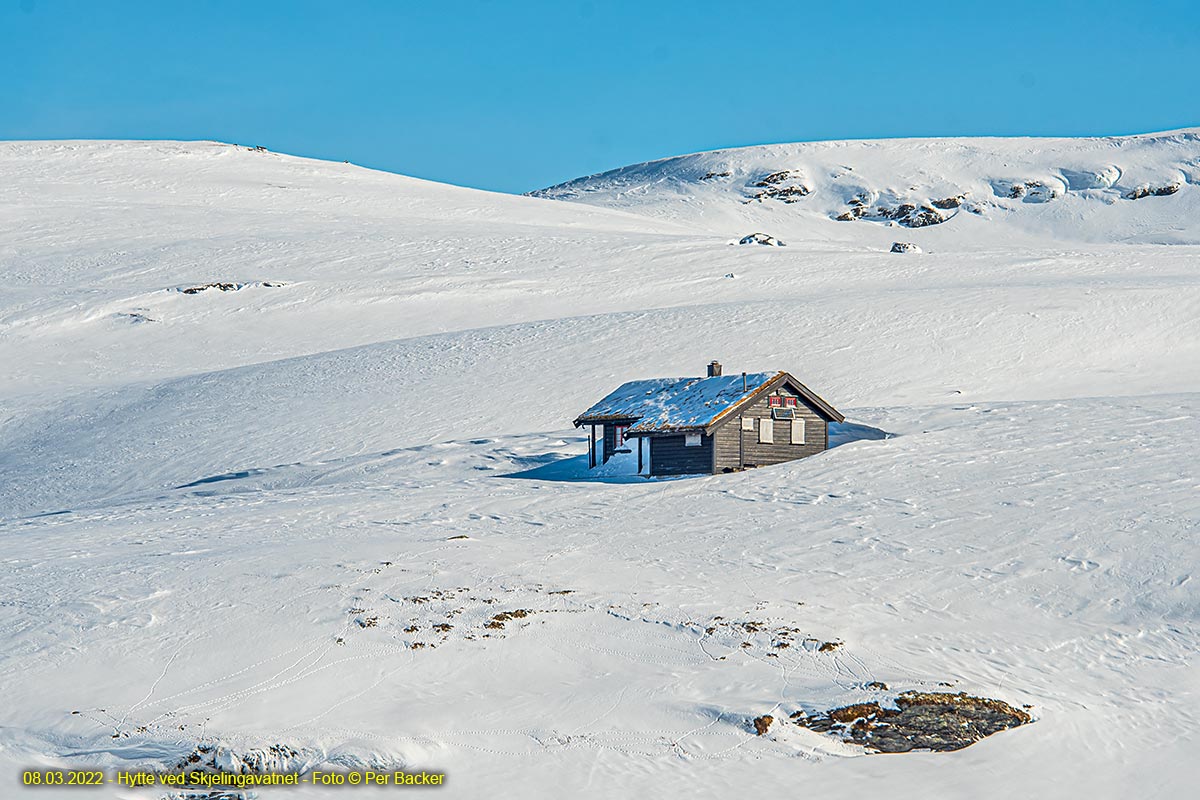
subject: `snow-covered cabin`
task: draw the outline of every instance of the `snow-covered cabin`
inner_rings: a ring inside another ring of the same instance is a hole
[[[619,457],[628,462],[628,471],[652,476],[727,472],[783,462],[815,454],[828,448],[828,423],[844,421],[843,415],[786,371],[723,375],[720,362],[709,363],[706,377],[663,378],[632,381],[622,385],[573,420],[575,427],[590,426],[589,465],[593,469]]]

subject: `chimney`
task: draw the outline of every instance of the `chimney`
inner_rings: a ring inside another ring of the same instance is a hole
[[[714,360],[707,365],[707,377],[716,377],[722,375],[722,366],[718,361]]]

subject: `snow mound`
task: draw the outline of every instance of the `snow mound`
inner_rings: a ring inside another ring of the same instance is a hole
[[[1013,242],[1014,237],[1096,242],[1200,243],[1200,193],[1188,190],[1200,181],[1200,131],[1183,130],[1135,136],[1062,139],[972,138],[818,142],[758,146],[687,155],[629,166],[531,192],[533,196],[605,206],[692,224],[725,234],[747,225],[775,230],[791,239],[854,240],[870,234],[849,227],[835,228],[828,223],[863,220],[885,227],[935,228],[939,243],[973,244]],[[1146,197],[1168,198],[1151,210],[1117,202]]]

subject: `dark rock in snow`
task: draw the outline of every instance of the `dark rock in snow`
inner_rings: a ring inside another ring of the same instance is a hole
[[[777,199],[789,204],[795,202],[811,193],[811,189],[803,183],[803,175],[797,171],[791,170],[787,170],[768,174],[751,186],[765,190],[752,195],[749,200]]]
[[[1177,193],[1182,186],[1179,184],[1169,184],[1164,186],[1154,187],[1147,185],[1143,185],[1131,190],[1125,194],[1126,199],[1134,200],[1152,196],[1168,196]]]
[[[732,173],[727,171],[716,172],[710,171],[700,178],[699,180],[704,181],[710,180],[718,178],[730,177]]]
[[[798,186],[776,187],[758,193],[751,198],[760,202],[764,199],[776,199],[787,203],[795,202],[811,193],[812,191],[805,186]]]
[[[938,211],[928,206],[917,207],[913,204],[905,203],[893,209],[881,206],[877,210],[875,215],[881,218],[893,220],[906,227],[916,228],[939,224],[947,220]]]
[[[1025,182],[1026,192],[1025,202],[1047,202],[1058,198],[1062,195],[1060,189],[1049,185],[1041,181],[1029,181]]]
[[[773,185],[781,184],[788,180],[795,179],[800,179],[802,176],[796,171],[786,170],[769,174],[761,179],[754,185],[758,187],[769,187]]]
[[[913,243],[907,242],[893,242],[890,249],[890,253],[919,253],[923,252],[919,246]]]
[[[903,226],[911,228],[918,228],[944,223],[948,218],[932,207],[923,205],[919,207],[912,203],[903,203],[894,207],[879,205],[872,209],[866,208],[858,197],[849,201],[851,207],[834,218],[839,221],[850,221],[861,219],[880,221],[892,220]]]
[[[993,189],[996,195],[1007,199],[1019,199],[1026,203],[1040,203],[1049,202],[1062,196],[1066,189],[1066,184],[1059,179],[1039,180],[1031,180],[1017,181],[998,180],[992,182]]]
[[[927,205],[923,205],[917,213],[910,213],[904,223],[909,228],[923,228],[927,225],[939,225],[947,221],[945,217]]]
[[[224,292],[240,290],[245,285],[238,283],[216,282],[177,289],[182,293],[191,295],[212,289],[217,289]]]
[[[246,283],[216,282],[185,287],[177,288],[176,291],[186,294],[192,295],[214,289],[224,292],[237,291],[250,286],[258,286],[274,288],[285,286],[282,282],[263,281],[258,283]]]
[[[916,228],[940,224],[947,219],[934,209],[923,205],[918,211],[907,214],[900,222],[907,227]]]
[[[997,700],[969,696],[965,694],[906,692],[896,698],[896,708],[886,708],[875,702],[858,703],[809,716],[800,711],[792,715],[794,723],[815,731],[832,733],[851,743],[860,745],[873,752],[894,753],[918,750],[949,751],[962,749],[994,733],[1031,722],[1032,718],[1028,713]]]
[[[751,244],[756,244],[772,246],[786,246],[786,244],[772,236],[764,233],[752,233],[739,240],[738,244],[742,245]]]
[[[966,198],[964,194],[937,200],[931,200],[931,205],[938,209],[948,210],[960,207]]]

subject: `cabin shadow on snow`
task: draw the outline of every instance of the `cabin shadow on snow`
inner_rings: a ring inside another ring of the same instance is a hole
[[[636,466],[616,463],[616,458],[611,463],[590,469],[588,453],[568,457],[558,451],[537,456],[526,457],[521,460],[537,465],[526,469],[496,477],[553,481],[624,484],[701,477],[709,474],[658,476],[653,477],[635,474]],[[829,450],[856,442],[894,438],[896,435],[871,426],[848,422],[829,424]]]

